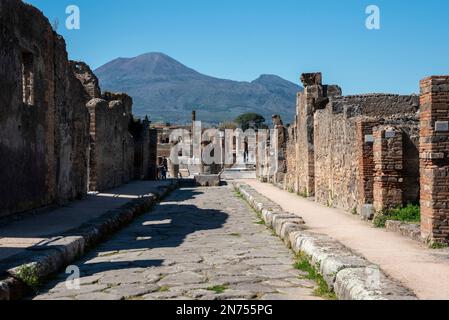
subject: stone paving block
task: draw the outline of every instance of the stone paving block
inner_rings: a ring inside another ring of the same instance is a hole
[[[343,300],[350,299],[356,300],[365,298],[377,300],[416,299],[415,294],[401,284],[386,277],[384,273],[365,259],[355,254],[345,246],[326,235],[309,232],[303,220],[299,216],[280,210],[276,211],[268,210],[266,205],[257,202],[257,210],[261,211],[267,226],[273,227],[276,232],[294,252],[303,254],[310,258],[312,264],[321,274],[331,290],[335,290],[338,297]],[[247,185],[234,182],[234,187],[238,190],[244,190],[245,198],[250,199],[257,197],[257,192]],[[377,276],[379,286],[383,290],[371,290],[365,287],[365,283],[370,283],[373,279],[372,268]],[[283,294],[265,295],[273,299],[283,299]]]

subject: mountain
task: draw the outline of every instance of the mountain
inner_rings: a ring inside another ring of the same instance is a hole
[[[286,123],[291,122],[294,118],[296,106],[296,93],[303,88],[274,75],[263,75],[251,82],[242,82],[220,79],[204,75],[161,53],[147,53],[134,58],[118,58],[102,66],[94,71],[99,79],[103,90],[126,92],[134,98],[134,115],[141,116],[148,115],[153,122],[161,121],[173,123],[188,123],[191,119],[191,110],[197,110],[198,120],[211,123],[219,123],[223,121],[232,120],[242,113],[255,112],[262,114],[269,121],[273,114],[280,114]]]

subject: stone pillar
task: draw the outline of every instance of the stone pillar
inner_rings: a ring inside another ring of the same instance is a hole
[[[421,229],[423,238],[430,243],[448,243],[449,237],[449,76],[435,76],[423,79],[420,83],[421,91],[420,103],[421,107],[420,118],[420,152],[421,216]]]
[[[281,117],[278,115],[273,115],[272,119],[274,126],[274,130],[277,131],[277,142],[275,146],[276,148],[275,152],[277,157],[277,167],[274,173],[273,179],[273,183],[278,184],[284,182],[286,171],[287,173],[286,152],[287,134],[287,130],[283,124]]]
[[[403,204],[403,193],[402,189],[403,181],[403,136],[402,131],[392,127],[385,127],[381,126],[374,129],[373,133],[374,137],[374,163],[375,167],[374,176],[374,210],[377,212],[387,209],[393,209]]]
[[[170,178],[177,179],[179,176],[180,165],[178,164],[173,163],[169,157],[167,160],[168,170],[168,171]],[[178,142],[176,141],[172,141],[171,144],[171,150],[174,150],[175,146]],[[176,158],[178,158],[178,157],[176,155]],[[178,159],[178,163],[179,162],[179,159]]]
[[[304,86],[304,92],[298,93],[297,100],[297,114],[298,118],[297,123],[297,156],[298,192],[308,196],[315,196],[315,162],[314,139],[314,117],[315,111],[325,108],[328,103],[330,98],[341,95],[341,88],[335,85],[322,85],[322,73],[307,73],[301,75],[301,81]]]
[[[315,174],[314,169],[314,113],[318,104],[324,104],[323,99],[325,95],[322,84],[322,77],[321,73],[310,73],[301,75],[301,81],[304,87],[304,92],[298,94],[297,108],[298,110],[298,142],[299,146],[298,163],[299,166],[298,171],[298,182],[299,192],[309,196],[313,196],[315,184],[314,179]]]

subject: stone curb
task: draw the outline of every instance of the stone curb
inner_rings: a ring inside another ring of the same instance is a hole
[[[387,220],[385,228],[388,231],[394,232],[399,234],[402,236],[418,242],[423,244],[427,244],[423,236],[422,238],[420,225],[416,224],[398,221]]]
[[[41,282],[48,278],[51,275],[60,271],[74,261],[83,256],[85,252],[102,242],[109,236],[130,223],[135,218],[151,209],[152,206],[162,199],[179,186],[179,181],[174,181],[169,186],[161,186],[155,194],[149,194],[137,199],[133,200],[117,209],[112,210],[107,212],[101,216],[88,222],[57,237],[51,238],[35,247],[29,248],[26,252],[16,255],[5,260],[0,263],[0,270],[7,270],[2,272],[0,280],[0,300],[19,300],[30,292],[30,286],[26,284],[27,280],[23,278],[22,272],[26,269]]]
[[[267,226],[273,229],[284,242],[290,248],[297,254],[302,253],[309,257],[313,266],[320,272],[330,289],[334,291],[340,300],[417,300],[413,292],[385,275],[378,266],[374,265],[362,257],[354,253],[342,244],[326,235],[318,234],[308,231],[302,218],[292,213],[283,212],[281,207],[259,193],[248,185],[234,181],[233,186],[251,206],[255,210],[259,212]]]

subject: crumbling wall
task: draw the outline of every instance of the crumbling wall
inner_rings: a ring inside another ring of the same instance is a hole
[[[150,133],[149,128],[150,122],[147,117],[143,120],[137,119],[132,119],[130,125],[129,129],[134,139],[134,172],[133,179],[143,180],[148,179],[150,174]]]
[[[53,203],[64,202],[83,195],[87,190],[85,177],[87,173],[87,116],[82,86],[72,73],[68,61],[64,40],[53,31],[50,24],[40,11],[18,0],[5,0],[0,2],[0,178],[0,216],[36,208]]]
[[[296,150],[297,142],[296,138],[297,136],[297,132],[296,123],[295,123],[289,127],[288,130],[286,145],[286,170],[284,184],[284,189],[290,192],[294,193],[298,192],[297,181],[297,171]]]
[[[82,85],[84,89],[85,100],[89,101],[90,100],[96,98],[101,98],[101,90],[99,85],[99,81],[98,79],[89,66],[85,63],[81,61],[71,61],[70,64],[72,72]]]
[[[375,166],[374,179],[374,210],[377,212],[388,209],[392,209],[403,204],[403,134],[400,129],[392,126],[379,126],[374,129],[374,162]]]
[[[298,93],[297,104],[297,164],[298,186],[298,192],[305,196],[315,196],[315,157],[314,134],[315,125],[314,120],[314,115],[316,111],[325,108],[330,98],[341,96],[341,89],[335,85],[322,85],[322,73],[309,73],[301,75],[301,81],[304,86],[304,92]]]
[[[287,170],[287,166],[286,151],[288,135],[287,128],[285,127],[281,118],[279,115],[274,115],[272,118],[273,123],[273,127],[277,141],[275,142],[274,149],[276,159],[275,163],[271,163],[270,166],[273,166],[272,171],[273,171],[272,182],[279,185],[283,187],[284,185],[284,181]]]
[[[87,103],[87,107],[90,113],[91,120],[90,129],[91,141],[90,164],[89,187],[90,191],[101,191],[109,189],[130,181],[134,175],[134,139],[128,130],[131,119],[129,100],[125,97],[126,100],[121,100],[122,95],[113,95],[108,93],[102,97],[112,100],[98,99],[93,99]]]
[[[421,229],[423,238],[432,243],[449,243],[449,76],[434,76],[422,80],[420,84],[421,90],[420,136],[421,202]]]
[[[350,119],[350,107],[340,109],[341,106],[338,101],[329,103],[325,110],[318,110],[315,114],[315,133],[314,137],[315,153],[315,197],[317,202],[330,206],[353,210],[357,208],[359,195],[358,182],[359,171],[358,160],[356,156],[358,147],[356,129],[356,123],[354,119]]]
[[[149,132],[149,149],[148,160],[149,164],[148,175],[147,180],[157,180],[158,154],[158,133],[156,129],[150,129]]]
[[[403,160],[409,167],[406,174],[408,181],[416,183],[419,178],[417,164],[416,113],[419,107],[418,96],[409,96],[374,94],[369,95],[349,96],[335,96],[331,98],[325,109],[316,111],[314,120],[315,190],[316,201],[326,205],[340,208],[355,213],[362,213],[368,204],[371,209],[374,201],[374,181],[375,168],[373,144],[374,140],[373,131],[376,126],[389,124],[400,126],[404,136],[404,146],[401,152],[405,155]],[[416,187],[407,187],[407,189],[401,187],[405,199],[416,202],[417,196]],[[368,217],[373,214],[369,212]]]

